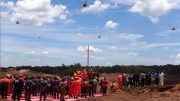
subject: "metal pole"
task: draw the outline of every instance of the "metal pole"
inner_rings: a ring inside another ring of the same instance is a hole
[[[87,65],[89,68],[89,46],[88,44],[87,56]]]

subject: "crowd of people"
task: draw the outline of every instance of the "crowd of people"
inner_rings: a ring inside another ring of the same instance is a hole
[[[147,73],[145,73],[141,72],[143,73],[128,74],[119,74],[118,77],[118,84],[121,89],[126,90],[127,88],[138,87],[144,87],[146,85],[159,85],[163,86],[164,84],[164,74],[165,76],[164,72],[159,73],[161,72],[149,73],[151,72]]]
[[[101,90],[103,95],[106,95],[107,85],[108,87],[109,82],[108,82],[105,77],[103,80],[99,81],[100,74],[99,73],[95,73],[92,69],[88,72],[85,68],[85,70],[79,70],[75,71],[72,77],[68,77],[50,76],[44,76],[40,77],[36,76],[25,76],[27,77],[17,75],[15,76],[5,76],[0,78],[0,94],[2,98],[3,99],[7,99],[10,95],[13,100],[14,101],[20,101],[20,99],[24,96],[26,101],[31,101],[31,97],[34,96],[39,96],[40,101],[45,101],[48,95],[54,97],[54,99],[60,99],[60,101],[65,101],[65,98],[63,98],[67,95],[71,98],[78,99],[78,97],[84,97],[86,98],[87,96],[92,97],[94,97],[94,94],[97,93],[97,90],[96,90],[99,83],[100,81],[101,83]]]
[[[31,101],[31,97],[34,96],[39,96],[40,101],[45,101],[47,97],[47,96],[51,96],[55,99],[59,99],[61,101],[65,101],[65,96],[68,95],[70,99],[71,98],[78,99],[79,97],[83,97],[85,98],[90,97],[94,97],[96,93],[100,93],[104,96],[105,96],[107,92],[107,88],[110,87],[112,92],[116,92],[119,89],[125,90],[129,88],[136,87],[144,87],[144,85],[152,85],[150,84],[164,85],[164,72],[160,73],[160,72],[155,73],[127,74],[119,74],[116,81],[111,81],[111,83],[105,78],[107,77],[101,77],[99,73],[95,73],[92,69],[88,72],[85,68],[84,70],[78,70],[74,72],[73,76],[69,77],[49,76],[44,76],[40,77],[36,76],[24,76],[20,75],[12,77],[13,76],[5,76],[0,78],[0,94],[2,97],[2,99],[7,99],[7,97],[11,95],[11,98],[15,101],[20,101],[20,99],[24,96],[26,101]],[[101,90],[97,91],[97,87],[101,88],[99,89]]]

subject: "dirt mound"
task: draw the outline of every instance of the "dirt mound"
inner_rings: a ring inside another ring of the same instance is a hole
[[[149,86],[147,87],[139,87],[128,90],[127,92],[131,94],[147,94],[156,93],[168,91],[171,89],[173,89],[174,86]]]
[[[180,84],[177,84],[170,90],[175,91],[180,91]]]

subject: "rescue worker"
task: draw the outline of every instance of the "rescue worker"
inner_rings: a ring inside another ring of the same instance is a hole
[[[69,97],[72,98],[73,97],[74,87],[74,79],[72,77],[71,80],[70,80],[68,85],[69,89]]]
[[[122,81],[122,90],[126,90],[127,82],[127,78],[126,74],[123,74]]]
[[[59,99],[59,94],[60,90],[59,83],[60,83],[55,76],[54,79],[52,82],[53,90],[54,94],[53,95],[56,100],[56,98]]]
[[[26,78],[25,87],[25,101],[31,101],[31,98],[32,88],[33,80],[32,82],[31,78]]]
[[[83,79],[87,80],[88,79],[87,74],[87,72],[85,68],[82,73]]]
[[[89,87],[88,82],[84,79],[83,79],[81,87],[81,97],[84,97],[84,95],[86,99],[87,98],[88,88]]]
[[[8,93],[8,85],[10,85],[10,80],[6,77],[5,77],[0,81],[2,82],[1,87],[2,99],[7,99]]]
[[[24,88],[24,82],[25,84],[24,78],[20,76],[19,78],[20,84],[19,83],[20,88],[19,89],[20,93],[20,97],[21,99],[22,95]]]
[[[46,101],[47,94],[48,82],[45,77],[43,78],[41,78],[40,85],[40,101],[42,101],[42,99],[43,97],[43,101]]]
[[[65,100],[66,88],[65,90],[66,84],[65,79],[62,79],[61,83],[60,84],[60,101],[65,101]]]
[[[94,78],[93,78],[89,80],[89,97],[94,97],[95,89],[95,82]]]
[[[75,99],[78,99],[78,94],[80,93],[81,89],[81,82],[79,78],[80,77],[75,77],[75,80],[73,86],[74,86],[73,95]]]
[[[123,89],[122,88],[122,75],[120,73],[118,76],[118,84],[119,88]]]
[[[20,101],[20,96],[21,92],[20,88],[21,90],[21,83],[19,79],[17,78],[19,77],[15,77],[15,79],[13,83],[13,95],[14,93],[13,97],[13,101],[15,101],[17,99],[19,101]]]
[[[117,88],[117,84],[113,81],[111,85],[111,90],[112,92],[116,92]]]
[[[105,76],[103,81],[102,79],[102,86],[103,92],[103,96],[106,96],[108,84],[110,83],[108,81]]]
[[[93,68],[92,70],[91,68],[89,75],[89,80],[91,80],[93,78],[94,74]]]

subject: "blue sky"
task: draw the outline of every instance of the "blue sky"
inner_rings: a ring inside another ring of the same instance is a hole
[[[152,65],[175,64],[179,64],[180,62],[180,20],[180,0],[87,0],[89,5],[87,8],[83,8],[82,5],[81,0],[2,0],[1,3],[1,64],[2,66],[39,65],[49,65],[54,66],[64,64],[82,63],[81,64],[86,66],[86,55],[87,45],[90,45],[90,65],[140,65]],[[176,30],[172,31],[172,27],[176,27]],[[16,24],[17,20],[20,24]],[[100,34],[101,38],[97,38]]]

